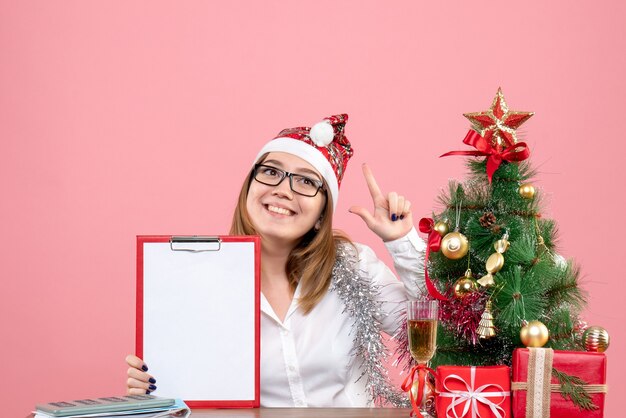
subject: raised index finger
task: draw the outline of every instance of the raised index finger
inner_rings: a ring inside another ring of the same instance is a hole
[[[362,170],[372,198],[375,203],[378,198],[383,197],[380,189],[369,166],[365,162],[362,166]]]

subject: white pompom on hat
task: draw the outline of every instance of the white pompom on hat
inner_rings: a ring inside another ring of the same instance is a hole
[[[335,133],[333,127],[328,120],[324,120],[324,121],[316,123],[310,130],[309,136],[316,146],[320,147],[324,147],[329,145],[332,141],[334,137]]]
[[[353,150],[350,143],[343,132],[348,118],[348,114],[339,114],[327,118],[311,127],[300,127],[285,129],[279,133],[277,137],[263,146],[255,160],[255,164],[263,154],[271,152],[285,152],[302,158],[314,167],[323,177],[332,198],[333,210],[337,207],[339,189],[347,163],[353,154]]]

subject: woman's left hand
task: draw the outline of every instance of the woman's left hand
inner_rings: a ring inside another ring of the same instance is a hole
[[[374,212],[373,214],[362,206],[353,206],[348,210],[362,218],[370,229],[385,241],[391,241],[402,237],[408,233],[413,227],[412,216],[410,210],[411,203],[403,196],[399,195],[395,192],[390,192],[386,197],[381,191],[375,179],[371,170],[367,164],[363,164],[362,169],[367,184],[374,204]]]

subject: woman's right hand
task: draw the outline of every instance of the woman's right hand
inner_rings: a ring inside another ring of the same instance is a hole
[[[131,395],[142,394],[149,394],[158,388],[155,385],[156,381],[153,376],[147,373],[148,369],[147,365],[143,361],[143,360],[134,355],[130,354],[126,357],[126,361],[129,366],[127,373],[128,378],[127,381],[127,394]]]
[[[412,215],[410,209],[411,203],[405,197],[394,192],[389,193],[386,197],[381,191],[377,183],[371,170],[367,164],[362,164],[363,173],[374,204],[374,213],[361,206],[352,206],[348,211],[361,217],[368,227],[384,241],[392,241],[407,235],[413,227]]]

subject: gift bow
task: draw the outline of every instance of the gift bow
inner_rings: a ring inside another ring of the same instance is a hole
[[[478,402],[482,403],[486,405],[490,408],[493,415],[497,418],[502,418],[506,417],[506,411],[500,406],[504,401],[506,396],[511,396],[509,392],[504,391],[500,385],[491,383],[475,388],[475,381],[476,367],[471,367],[470,372],[470,377],[471,383],[469,384],[460,376],[453,374],[448,376],[442,381],[443,387],[447,392],[441,392],[437,396],[446,397],[451,397],[452,401],[446,410],[446,418],[462,418],[468,413],[471,407],[471,418],[481,417],[478,408]],[[456,390],[449,389],[446,383],[448,379],[461,381],[466,387],[467,391]],[[464,408],[462,414],[458,415],[456,411],[456,406],[464,403]],[[503,398],[497,404],[486,398],[493,398],[494,396]],[[492,386],[500,390],[500,392],[485,392],[486,389]],[[451,410],[455,415],[450,415]]]
[[[487,173],[490,184],[493,175],[500,165],[503,160],[511,162],[516,161],[522,161],[526,159],[530,156],[529,148],[525,142],[519,142],[501,151],[491,146],[491,139],[493,135],[493,131],[487,131],[484,137],[471,128],[463,141],[466,144],[474,147],[478,151],[452,151],[439,156],[441,157],[453,155],[487,156]]]
[[[430,295],[436,299],[445,301],[448,299],[438,291],[428,274],[428,263],[430,251],[438,252],[440,248],[442,239],[441,235],[436,231],[434,229],[434,220],[430,218],[422,218],[419,223],[419,228],[422,233],[428,233],[428,241],[425,256],[425,265],[424,270],[426,287]]]

